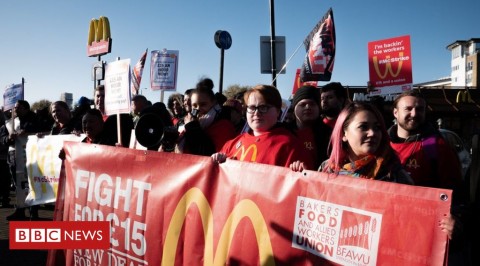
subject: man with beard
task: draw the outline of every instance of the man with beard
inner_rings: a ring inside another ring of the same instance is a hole
[[[389,129],[389,133],[391,140],[391,145],[397,152],[404,167],[410,174],[416,185],[441,188],[452,188],[461,178],[461,169],[459,160],[453,149],[446,142],[441,136],[440,132],[431,124],[426,122],[426,100],[416,91],[411,90],[400,95],[393,103],[393,113],[397,123]]]
[[[465,224],[468,220],[464,206],[465,198],[461,184],[461,168],[459,160],[455,152],[441,136],[437,128],[425,121],[427,103],[419,92],[411,90],[403,93],[397,97],[393,104],[393,113],[397,123],[389,129],[391,145],[398,155],[405,170],[410,173],[415,185],[422,186],[449,189],[453,190],[451,215],[447,215],[440,223],[440,228],[448,234],[449,239],[454,240],[449,244],[448,265],[463,265],[465,256],[464,250]]]
[[[347,98],[346,91],[342,84],[339,82],[332,82],[327,84],[321,88],[321,93],[320,100],[323,117],[323,122],[331,128],[333,129],[335,125],[336,120],[339,114],[342,110],[346,103]]]

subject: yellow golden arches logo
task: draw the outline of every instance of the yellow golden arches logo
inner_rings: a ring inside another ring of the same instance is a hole
[[[39,176],[55,176],[55,165],[54,160],[59,155],[54,153],[52,145],[48,145],[43,151],[39,151],[38,146],[35,144],[29,147],[31,148],[27,152],[27,156],[29,156],[28,177],[30,186],[35,185],[34,176],[34,170],[38,169]],[[42,182],[41,185],[41,192],[46,195],[47,192],[47,185]],[[29,188],[34,198],[38,197],[35,195],[37,191],[32,187]],[[56,197],[57,190],[58,184],[54,184],[54,196]],[[46,171],[51,170],[48,172]],[[36,168],[33,167],[36,166]]]
[[[385,79],[388,73],[394,78],[398,76],[402,68],[403,62],[402,60],[399,61],[397,70],[394,74],[390,60],[390,56],[386,56],[387,63],[386,61],[385,66],[385,70],[382,76],[379,66],[378,57],[376,56],[373,57],[373,62],[374,66],[377,76],[381,78],[381,79]],[[399,52],[399,57],[403,57],[403,52]]]
[[[92,45],[93,42],[106,41],[111,38],[110,31],[110,26],[109,21],[107,17],[102,16],[98,19],[92,19],[90,22],[89,32],[88,37],[88,45]]]
[[[260,259],[260,265],[275,265],[273,258],[273,250],[271,244],[267,226],[262,214],[257,206],[253,201],[246,199],[239,202],[235,207],[229,216],[221,232],[216,252],[214,257],[213,224],[213,216],[212,211],[207,199],[200,189],[196,188],[190,188],[183,196],[180,200],[174,212],[168,228],[163,249],[162,261],[162,265],[169,266],[175,264],[176,251],[181,230],[185,221],[186,215],[192,204],[196,204],[200,213],[205,240],[204,261],[204,265],[226,265],[229,252],[236,228],[240,222],[244,217],[248,217],[252,224],[256,236]]]
[[[111,52],[112,41],[110,33],[110,26],[109,21],[107,17],[102,16],[98,19],[92,19],[90,22],[87,45],[87,54],[89,57],[96,56],[100,56]]]
[[[420,165],[418,165],[417,160],[413,158],[411,160],[410,158],[407,165],[405,165],[409,168],[413,168],[416,169],[420,167]]]
[[[471,97],[470,92],[467,90],[463,91],[458,91],[456,98],[456,102],[459,103],[463,103],[461,102],[468,103],[473,103],[473,101]]]
[[[246,156],[249,154],[250,150],[252,150],[251,160],[249,161],[254,162],[256,162],[257,154],[257,148],[256,144],[251,144],[245,151],[245,147],[242,145],[236,152],[233,157],[235,157],[239,160],[241,161],[245,161]],[[240,152],[240,158],[237,157],[237,156]]]

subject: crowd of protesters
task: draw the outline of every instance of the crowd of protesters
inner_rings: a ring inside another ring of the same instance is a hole
[[[101,84],[95,91],[93,109],[88,99],[81,97],[75,110],[71,111],[65,102],[57,101],[51,104],[50,111],[53,124],[49,125],[44,122],[32,111],[27,101],[18,101],[13,110],[20,121],[19,131],[9,132],[4,120],[12,115],[0,113],[0,168],[1,174],[0,194],[2,206],[10,206],[9,191],[15,172],[14,144],[16,136],[44,132],[51,135],[85,133],[83,142],[105,145],[129,147],[130,133],[147,114],[154,114],[165,128],[162,139],[147,148],[164,152],[186,153],[211,157],[214,162],[223,163],[227,160],[237,160],[288,167],[295,171],[313,170],[362,178],[413,185],[454,189],[454,205],[452,213],[439,222],[438,226],[452,241],[449,258],[454,263],[465,259],[465,230],[468,226],[467,214],[459,206],[463,206],[466,196],[463,189],[460,162],[455,152],[442,138],[438,130],[425,120],[426,100],[416,91],[404,92],[393,103],[393,115],[397,122],[388,129],[382,112],[373,105],[365,102],[350,102],[343,86],[337,82],[332,82],[321,87],[303,86],[295,93],[284,121],[280,121],[283,106],[279,91],[274,87],[267,85],[257,85],[246,91],[243,96],[230,99],[219,93],[215,93],[212,79],[204,78],[182,95],[177,93],[170,96],[167,105],[159,102],[153,104],[142,95],[132,97],[132,113],[121,115],[122,139],[117,139],[116,116],[106,116],[104,101],[104,88]],[[7,220],[25,219],[25,210],[18,208]],[[34,208],[29,212],[32,218],[38,216]],[[175,134],[167,135],[173,129]]]

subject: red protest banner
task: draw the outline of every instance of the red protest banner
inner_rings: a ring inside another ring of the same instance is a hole
[[[317,87],[318,83],[317,81],[312,81],[302,82],[300,78],[301,69],[297,69],[296,72],[295,78],[292,91],[292,95],[294,95],[299,88],[303,86],[312,86]]]
[[[65,250],[65,264],[71,265],[77,262],[87,265],[163,265],[223,265],[227,264],[265,265],[441,265],[445,254],[446,236],[438,227],[438,222],[450,209],[451,191],[324,174],[317,172],[296,173],[287,168],[229,160],[221,165],[212,163],[210,157],[141,151],[80,143],[67,143],[65,147],[66,155],[66,173],[64,199],[63,220],[70,221],[106,220],[111,222],[110,250]]]
[[[402,91],[411,89],[412,85],[412,63],[411,58],[410,35],[369,42],[368,45],[368,53],[370,82],[377,90],[376,94],[402,93]]]

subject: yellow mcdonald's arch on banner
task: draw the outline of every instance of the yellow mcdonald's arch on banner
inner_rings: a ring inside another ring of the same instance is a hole
[[[257,148],[256,144],[252,144],[247,147],[246,151],[245,148],[242,144],[242,147],[239,149],[237,151],[234,155],[234,157],[237,157],[239,161],[244,161],[245,158],[248,154],[251,149],[252,151],[251,162],[256,162],[257,152]],[[236,156],[240,153],[241,153],[240,158],[239,158]]]
[[[403,63],[404,62],[400,60],[398,63],[398,67],[396,72],[394,74],[390,60],[390,56],[386,56],[386,60],[388,60],[385,65],[385,70],[383,74],[381,73],[378,62],[378,58],[379,57],[375,56],[373,58],[373,63],[376,73],[381,79],[385,79],[388,73],[394,78],[398,76],[402,68]],[[399,57],[403,57],[403,52],[399,52]]]
[[[35,144],[31,146],[29,151],[27,151],[27,155],[29,156],[28,161],[31,162],[38,162],[35,164],[29,164],[28,169],[28,175],[30,187],[30,191],[35,199],[37,190],[31,186],[35,183],[33,173],[34,175],[34,165],[36,165],[41,176],[55,176],[55,170],[54,159],[59,155],[54,153],[52,145],[48,145],[47,148],[39,152],[38,146]],[[47,192],[47,186],[45,183],[41,183],[41,192],[45,195]],[[53,190],[55,197],[58,189],[58,184],[54,184]],[[48,165],[45,164],[47,160]],[[49,167],[50,172],[47,171]]]
[[[273,251],[267,226],[262,214],[256,204],[252,200],[244,199],[238,203],[230,214],[221,232],[216,251],[214,257],[214,244],[213,235],[214,231],[213,224],[213,216],[211,207],[207,199],[200,189],[196,188],[190,188],[183,196],[178,203],[174,212],[168,228],[163,248],[162,265],[166,266],[175,265],[175,258],[181,230],[185,221],[186,215],[192,204],[196,204],[200,213],[203,229],[205,242],[204,259],[204,265],[226,265],[229,252],[236,228],[240,222],[244,217],[248,217],[253,225],[258,245],[260,260],[260,265],[275,265],[273,258]]]
[[[93,19],[90,21],[88,37],[87,46],[87,53],[89,57],[94,56],[106,54],[111,52],[111,41],[110,26],[109,21],[107,17],[102,16],[98,19]]]

